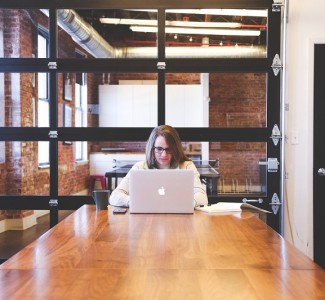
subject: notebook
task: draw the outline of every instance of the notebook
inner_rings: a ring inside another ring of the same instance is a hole
[[[194,209],[194,174],[192,170],[175,169],[161,170],[151,169],[149,170],[131,170],[130,175],[129,190],[130,198],[129,209],[130,213],[193,213]]]

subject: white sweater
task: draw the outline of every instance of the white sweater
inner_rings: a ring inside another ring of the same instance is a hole
[[[202,184],[200,179],[200,175],[195,165],[192,161],[185,161],[179,165],[179,169],[186,169],[194,171],[194,206],[204,205],[208,205],[208,200],[204,185]],[[130,171],[122,180],[115,190],[112,191],[109,201],[110,205],[117,206],[124,206],[129,207],[129,185]],[[148,169],[147,165],[145,161],[140,161],[135,164],[131,169]]]

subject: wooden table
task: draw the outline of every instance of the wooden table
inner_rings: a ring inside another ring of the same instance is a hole
[[[97,212],[94,205],[85,205],[0,266],[0,299],[157,299],[316,299],[325,298],[325,272],[250,212],[212,215],[197,211],[192,215],[156,215],[152,214],[128,215],[113,215],[111,209]]]

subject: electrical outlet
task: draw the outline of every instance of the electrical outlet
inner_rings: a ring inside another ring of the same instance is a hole
[[[299,144],[299,139],[298,132],[296,131],[292,131],[291,138],[291,144],[293,145],[295,145]]]

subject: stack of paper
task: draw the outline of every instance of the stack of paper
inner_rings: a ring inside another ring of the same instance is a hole
[[[216,213],[221,212],[219,213],[232,212],[240,212],[244,209],[246,209],[263,212],[267,213],[271,213],[268,211],[249,204],[248,203],[244,203],[224,202],[218,202],[218,203],[210,205],[198,207],[195,208],[198,210],[211,213]]]

